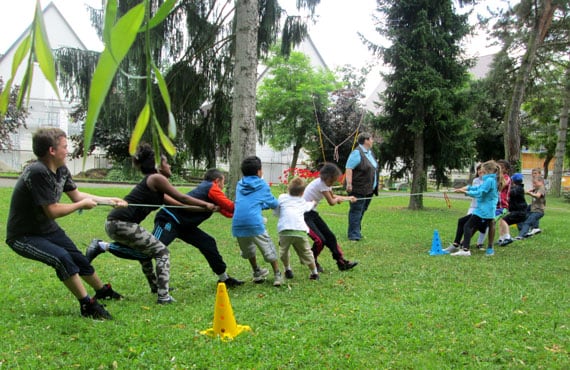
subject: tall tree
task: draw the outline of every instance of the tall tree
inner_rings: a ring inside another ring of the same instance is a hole
[[[505,50],[515,47],[522,47],[524,51],[520,62],[507,111],[505,117],[505,128],[504,143],[506,160],[520,169],[521,130],[520,119],[520,111],[524,100],[525,90],[535,62],[538,50],[546,37],[551,25],[555,11],[565,1],[549,0],[523,0],[511,9],[504,13],[504,17],[497,23],[495,34],[503,40]]]
[[[297,162],[300,151],[310,143],[314,143],[313,139],[318,136],[317,127],[317,117],[329,104],[328,94],[338,87],[332,72],[322,69],[315,69],[307,56],[302,53],[293,51],[288,58],[279,55],[275,55],[268,59],[266,63],[268,69],[267,76],[262,81],[258,91],[258,116],[257,120],[261,143],[268,142],[271,147],[277,150],[282,150],[293,146],[293,155],[290,165],[291,169],[296,167]]]
[[[242,160],[246,157],[255,154],[256,133],[255,128],[256,101],[257,65],[258,58],[257,43],[257,35],[259,24],[259,9],[257,0],[236,0],[236,53],[234,71],[234,88],[232,112],[231,135],[232,144],[231,149],[228,195],[234,199],[236,181],[241,175],[240,169]]]
[[[461,92],[467,81],[467,61],[461,60],[462,50],[458,43],[469,31],[466,15],[457,15],[451,0],[426,1],[420,0],[404,0],[400,1],[378,0],[378,10],[386,17],[386,25],[381,32],[393,43],[389,48],[372,47],[392,68],[392,72],[384,76],[388,86],[383,96],[384,110],[378,118],[377,125],[384,135],[384,141],[380,147],[380,162],[388,165],[398,177],[411,170],[412,178],[411,195],[409,209],[423,209],[423,198],[421,194],[426,188],[426,168],[433,165],[439,178],[447,169],[460,168],[470,161],[473,151],[472,129],[463,115],[468,106],[466,96]]]

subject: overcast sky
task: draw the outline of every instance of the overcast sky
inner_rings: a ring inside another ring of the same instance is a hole
[[[375,59],[359,39],[358,32],[362,33],[365,37],[375,42],[381,42],[380,37],[374,28],[373,14],[375,14],[376,0],[322,0],[317,8],[318,22],[309,26],[310,34],[315,44],[328,66],[332,68],[346,64],[350,64],[358,68]],[[36,0],[0,0],[0,53],[4,53],[31,23]],[[102,47],[95,33],[91,28],[85,4],[95,7],[101,7],[101,0],[52,0],[87,47],[98,50]],[[486,48],[487,43],[483,35],[470,40],[468,54],[473,55],[488,55],[496,50]],[[281,6],[287,10],[289,14],[296,14],[295,4],[296,0],[280,0]],[[477,7],[478,12],[483,12],[487,5],[498,6],[502,0],[487,0]],[[42,7],[47,6],[50,1],[46,0],[41,0]]]

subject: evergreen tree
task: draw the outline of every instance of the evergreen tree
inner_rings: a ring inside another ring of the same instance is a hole
[[[461,60],[462,50],[458,44],[469,31],[466,15],[457,15],[451,0],[404,0],[398,1],[378,0],[378,10],[385,16],[386,25],[381,32],[393,43],[389,48],[372,47],[375,51],[383,56],[385,63],[392,67],[392,71],[385,76],[387,87],[382,100],[383,110],[377,120],[377,126],[382,132],[384,141],[380,146],[380,162],[392,169],[394,176],[401,177],[411,171],[412,179],[411,194],[419,194],[426,189],[426,168],[433,165],[438,181],[442,181],[446,170],[461,168],[471,160],[473,153],[473,140],[472,127],[464,115],[468,105],[466,91],[468,61]],[[410,199],[409,209],[423,209],[423,196],[413,195]]]

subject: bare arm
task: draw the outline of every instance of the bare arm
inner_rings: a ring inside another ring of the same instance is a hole
[[[192,205],[204,207],[211,211],[216,211],[216,206],[212,203],[206,202],[193,197],[187,195],[179,191],[169,182],[167,178],[160,174],[154,174],[149,176],[147,180],[147,185],[153,190],[162,192],[170,197],[175,200],[186,205]]]
[[[44,213],[51,219],[54,219],[66,216],[78,210],[85,209],[91,209],[95,207],[99,204],[106,204],[118,207],[124,207],[128,204],[123,200],[119,198],[109,197],[101,197],[82,192],[81,192],[76,189],[65,193],[73,203],[56,203],[43,206]]]
[[[353,170],[349,168],[346,168],[345,172],[346,188],[347,192],[351,192],[352,190],[352,182]]]
[[[339,204],[343,202],[344,201],[349,201],[353,203],[357,201],[356,197],[352,196],[344,196],[336,195],[331,191],[324,191],[323,194],[329,205],[334,206],[335,204]]]

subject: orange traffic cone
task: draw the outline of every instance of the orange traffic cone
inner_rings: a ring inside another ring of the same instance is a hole
[[[217,293],[214,311],[214,321],[213,328],[208,329],[200,332],[202,334],[214,337],[219,335],[223,340],[232,339],[238,335],[244,330],[251,331],[250,326],[237,325],[227,291],[226,284],[222,282],[217,285]]]

